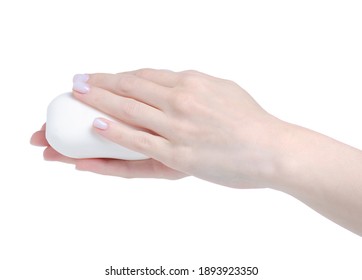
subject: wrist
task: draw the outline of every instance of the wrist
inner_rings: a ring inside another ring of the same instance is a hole
[[[290,182],[297,164],[295,160],[295,155],[293,151],[294,140],[293,140],[302,128],[298,126],[291,124],[273,117],[273,121],[270,123],[267,135],[267,139],[266,158],[264,164],[261,169],[263,183],[266,187],[289,193]]]
[[[273,158],[273,170],[268,179],[271,188],[287,193],[295,197],[302,198],[306,193],[313,194],[315,190],[314,185],[310,183],[316,175],[315,170],[327,165],[319,162],[325,160],[323,150],[328,147],[332,139],[316,132],[300,126],[281,121],[278,128],[279,134],[275,139]],[[306,189],[310,186],[314,191]]]
[[[252,130],[243,129],[239,130],[239,139],[235,142],[244,144],[238,148],[237,159],[239,163],[238,170],[240,184],[240,188],[248,187],[255,188],[270,188],[280,190],[283,185],[283,178],[288,171],[288,166],[289,156],[288,147],[293,130],[296,129],[294,126],[279,119],[271,115],[267,114],[261,118],[249,126]],[[245,181],[249,182],[246,186]]]

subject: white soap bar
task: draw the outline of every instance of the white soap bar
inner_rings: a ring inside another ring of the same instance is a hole
[[[149,158],[144,155],[130,150],[106,139],[93,131],[92,126],[94,119],[100,117],[116,121],[115,119],[79,101],[72,96],[72,93],[66,93],[57,97],[49,104],[47,112],[46,131],[46,138],[49,144],[58,152],[68,157],[75,158],[111,158],[129,160],[137,160]]]

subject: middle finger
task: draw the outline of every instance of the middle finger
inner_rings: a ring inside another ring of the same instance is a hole
[[[165,97],[169,95],[171,88],[163,86],[152,81],[130,73],[109,74],[101,73],[89,75],[88,83],[93,86],[94,86],[108,90],[108,91],[120,96],[127,97],[138,100],[151,106],[160,109],[164,108],[165,104]]]
[[[164,136],[169,130],[167,126],[167,119],[164,113],[158,109],[134,99],[114,94],[104,89],[92,86],[89,86],[88,93],[80,93],[74,90],[74,96],[79,100],[89,105],[130,125],[147,129],[156,133],[161,136]]]

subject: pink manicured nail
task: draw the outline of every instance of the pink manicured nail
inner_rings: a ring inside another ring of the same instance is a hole
[[[93,126],[99,129],[104,130],[108,128],[108,124],[102,120],[98,118],[96,118],[93,123]]]
[[[73,83],[80,82],[87,82],[89,79],[89,75],[87,74],[77,74],[75,75],[74,75],[73,79]]]
[[[89,91],[89,85],[84,82],[81,81],[77,81],[73,83],[73,90],[74,90],[80,93],[88,93]]]

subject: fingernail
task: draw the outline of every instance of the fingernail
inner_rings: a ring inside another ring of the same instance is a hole
[[[84,82],[81,81],[77,81],[73,83],[73,90],[74,90],[80,93],[88,93],[89,91],[89,85]]]
[[[98,118],[96,118],[93,123],[93,126],[99,129],[104,130],[108,128],[108,124],[102,120]]]
[[[87,74],[77,74],[75,75],[74,75],[73,79],[73,83],[80,82],[87,82],[89,79],[89,75]]]

